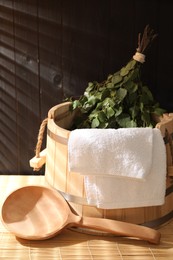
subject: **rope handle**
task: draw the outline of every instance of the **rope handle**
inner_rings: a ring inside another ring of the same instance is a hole
[[[40,126],[38,135],[37,140],[37,142],[35,150],[35,156],[36,158],[40,158],[40,153],[42,145],[43,139],[45,128],[47,124],[48,120],[48,118],[45,118],[42,122]]]
[[[33,157],[30,161],[30,166],[33,167],[34,172],[35,171],[39,171],[42,167],[46,160],[46,149],[41,152],[41,150],[44,134],[45,130],[48,120],[48,118],[45,118],[42,122],[40,126],[39,131],[37,138],[37,142],[35,150],[35,157]]]

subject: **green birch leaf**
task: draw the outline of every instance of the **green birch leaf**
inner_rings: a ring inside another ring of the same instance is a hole
[[[112,77],[111,73],[109,76],[108,74],[107,80],[111,80]]]
[[[114,89],[112,89],[110,93],[110,97],[114,100],[116,96],[116,90]]]
[[[132,70],[135,66],[137,63],[135,60],[132,60],[129,62],[128,63],[126,66],[127,71],[128,70]]]
[[[133,106],[135,107],[131,107],[129,110],[129,112],[133,120],[136,118],[139,112],[139,107],[137,106]]]
[[[142,88],[144,93],[145,93],[148,99],[148,100],[153,101],[153,96],[151,92],[148,88],[149,87],[143,86],[143,88]]]
[[[108,87],[105,85],[101,85],[103,86],[100,86],[98,90],[100,93],[106,89]]]
[[[132,128],[133,127],[137,127],[137,125],[135,121],[131,120],[127,122],[126,127]]]
[[[100,102],[98,104],[97,102],[96,110],[101,110],[103,106],[103,104],[104,103]]]
[[[84,114],[88,112],[92,107],[92,105],[91,105],[87,103],[85,104],[81,107],[80,108],[82,113],[84,113]]]
[[[143,127],[146,127],[150,125],[151,119],[150,114],[148,112],[144,111],[141,116],[141,120],[142,119],[144,123]]]
[[[118,101],[122,101],[125,97],[127,94],[127,90],[123,88],[119,88],[116,93],[117,93],[117,98],[120,100]]]
[[[129,73],[129,70],[125,67],[123,67],[120,71],[120,76],[124,77],[125,76]]]
[[[101,123],[104,123],[102,122],[106,121],[107,118],[104,112],[102,111],[101,110],[98,114],[98,118]]]
[[[79,103],[83,105],[87,100],[88,100],[86,96],[81,96],[79,100]],[[74,100],[74,102],[75,102],[75,101]]]
[[[97,128],[100,124],[100,120],[99,122],[98,118],[94,118],[92,121],[91,126],[91,128]]]
[[[75,100],[72,104],[73,110],[74,110],[78,107],[80,103],[79,100]]]
[[[113,75],[112,80],[112,82],[114,85],[120,83],[122,80],[123,79],[121,75],[117,74],[119,75]]]
[[[119,106],[118,109],[115,110],[115,117],[119,116],[123,111],[123,107],[121,106]]]
[[[109,89],[105,89],[102,93],[101,96],[101,100],[103,100],[108,97],[110,96],[110,90]]]
[[[106,115],[108,119],[115,115],[115,111],[111,108],[113,107],[108,107],[106,110]]]
[[[99,124],[99,128],[100,128],[104,129],[108,127],[108,122],[102,122]]]
[[[129,71],[129,72],[123,79],[123,84],[124,84],[129,81],[137,81],[139,74],[139,68],[135,68],[134,70]]]
[[[88,92],[92,90],[94,87],[94,83],[93,82],[89,82],[88,85],[88,87],[86,89]]]
[[[94,95],[93,95],[89,97],[88,100],[88,104],[92,106],[94,106],[95,105],[97,101],[97,97]]]
[[[139,106],[141,111],[143,112],[144,108],[144,106],[143,102],[140,102]]]
[[[138,84],[132,81],[128,81],[125,86],[125,87],[130,94],[131,94],[137,91],[138,89]]]
[[[90,113],[89,118],[91,121],[95,118],[99,116],[98,115],[99,111],[95,110],[94,110]]]
[[[127,114],[121,114],[118,118],[117,116],[117,121],[120,126],[120,127],[124,128],[128,127],[126,126],[129,125],[131,120],[130,116]]]
[[[102,93],[101,92],[97,92],[95,95],[95,96],[97,100],[98,103],[102,98]]]
[[[112,98],[107,97],[103,102],[102,105],[103,103],[103,107],[114,107],[115,103],[114,100],[110,99]]]
[[[114,84],[111,82],[107,84],[107,88],[109,89],[110,87],[110,89],[113,88]]]

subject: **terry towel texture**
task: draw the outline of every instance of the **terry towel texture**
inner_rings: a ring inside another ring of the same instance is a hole
[[[69,153],[69,167],[70,171],[77,172],[84,175],[100,175],[104,174],[109,175],[142,179],[146,178],[150,171],[152,162],[153,138],[153,128],[122,128],[120,129],[85,129],[75,130],[71,132],[69,139],[68,147]]]
[[[90,205],[94,205],[100,208],[110,209],[121,208],[139,207],[161,205],[164,203],[166,184],[166,155],[165,146],[159,129],[151,129],[152,133],[149,134],[149,138],[148,141],[144,133],[144,139],[136,140],[134,136],[133,141],[138,142],[141,151],[137,151],[138,168],[135,160],[130,162],[135,164],[135,169],[138,169],[142,165],[143,170],[140,169],[140,174],[133,171],[129,172],[133,167],[134,165],[130,166],[126,174],[117,174],[116,164],[108,174],[106,169],[107,161],[109,158],[109,149],[101,165],[103,166],[104,172],[101,168],[100,174],[93,172],[92,165],[99,160],[98,151],[91,151],[94,152],[87,163],[88,165],[88,172],[83,171],[82,174],[87,175],[84,177],[85,183],[85,187],[87,199]],[[72,166],[76,157],[76,148],[73,150],[69,150],[69,166]],[[141,152],[144,151],[143,155],[147,158],[146,162],[140,160]],[[146,150],[145,141],[148,142],[149,149],[147,155]],[[72,171],[80,172],[82,170],[78,168]],[[92,141],[89,146],[92,146],[92,142],[96,142],[93,137]],[[112,149],[112,140],[109,145],[109,148]],[[145,176],[145,181],[138,181],[142,180]],[[115,130],[111,129],[109,130],[117,131],[121,129]],[[129,150],[129,156],[132,151]],[[133,128],[129,130],[137,130]],[[147,128],[146,131],[151,130]],[[76,144],[77,142],[79,139],[76,139]],[[88,153],[90,153],[87,146]],[[145,164],[147,170],[145,171]],[[69,147],[69,149],[73,147]],[[84,157],[82,161],[84,161]]]

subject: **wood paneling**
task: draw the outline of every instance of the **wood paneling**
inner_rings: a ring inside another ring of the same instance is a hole
[[[63,94],[63,86],[62,82],[63,78],[62,65],[62,20],[61,1],[51,0],[53,1],[39,0],[38,19],[38,32],[39,40],[38,44],[39,52],[40,76],[40,91],[41,113],[42,117],[47,117],[47,113],[50,108],[58,103],[60,103],[64,97]]]
[[[0,59],[0,152],[0,172],[4,171],[9,174],[18,173],[18,143],[17,120],[17,98],[16,94],[15,73],[15,64],[14,41],[14,23],[13,8],[12,1],[3,1],[3,5],[1,5],[0,28],[0,44],[1,48]]]
[[[143,79],[150,88],[161,105],[173,112],[172,91],[173,80],[172,75],[172,62],[173,54],[171,50],[173,43],[173,21],[172,17],[173,1],[169,0],[153,0],[149,1],[143,0],[50,0],[0,0],[0,174],[32,174],[28,161],[33,156],[40,122],[47,116],[48,109],[61,102],[67,96],[78,96],[83,93],[89,81],[102,81],[110,74],[120,69],[133,55],[137,46],[137,34],[143,31],[145,25],[149,24],[158,32],[159,36],[148,53],[146,63],[143,69]]]

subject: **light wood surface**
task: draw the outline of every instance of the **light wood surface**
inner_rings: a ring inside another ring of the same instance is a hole
[[[78,259],[83,260],[133,260],[154,260],[173,259],[173,220],[170,222],[163,226],[159,230],[161,233],[161,241],[160,245],[154,245],[144,241],[112,236],[108,237],[106,236],[91,235],[80,233],[69,230],[65,230],[60,234],[55,237],[48,240],[38,241],[31,241],[17,238],[6,230],[2,223],[0,223],[0,259],[4,259],[9,260],[13,259],[20,260],[43,260],[41,259],[50,260],[73,260]],[[1,206],[7,195],[17,188],[29,185],[46,185],[44,176],[6,176],[0,175],[0,188],[1,192],[0,201]]]

